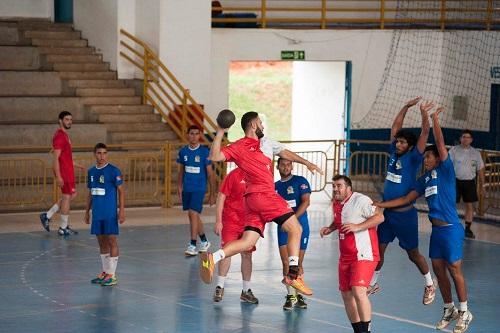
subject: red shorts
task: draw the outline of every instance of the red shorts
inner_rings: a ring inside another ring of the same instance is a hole
[[[233,241],[241,238],[245,230],[245,226],[241,224],[241,220],[239,221],[235,221],[225,220],[223,222],[223,226],[221,234],[221,247]],[[252,252],[256,250],[255,245],[247,252]]]
[[[339,276],[339,290],[343,292],[351,291],[351,287],[356,286],[368,287],[374,273],[376,267],[379,261],[353,261],[339,260],[338,268]]]
[[[245,229],[249,227],[253,230],[258,231],[262,237],[267,222],[270,222],[286,214],[293,213],[293,210],[290,208],[285,200],[275,192],[257,193],[250,193],[245,196],[246,209],[245,224]]]
[[[71,195],[75,193],[76,193],[75,183],[74,181],[72,182],[64,180],[64,183],[61,189],[62,194]]]

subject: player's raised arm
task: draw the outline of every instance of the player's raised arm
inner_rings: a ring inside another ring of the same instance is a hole
[[[216,134],[213,140],[210,151],[209,158],[212,161],[216,162],[225,161],[226,159],[225,155],[222,153],[221,148],[222,140],[224,136],[225,131],[226,130],[219,127],[218,126]]]
[[[403,124],[406,114],[409,109],[410,108],[415,105],[421,100],[420,96],[417,97],[407,102],[399,112],[395,118],[392,125],[391,130],[391,134],[390,141],[394,140],[394,138],[397,132],[402,128]]]
[[[439,155],[441,161],[445,161],[446,160],[448,156],[448,152],[446,148],[444,138],[439,121],[439,115],[444,109],[443,107],[439,107],[431,116],[433,123],[433,132],[436,145],[438,149]]]
[[[323,175],[324,173],[321,168],[318,167],[318,166],[311,162],[301,157],[295,153],[287,149],[284,150],[277,154],[279,156],[287,160],[288,160],[302,164],[306,166],[310,172],[314,173],[317,172]]]
[[[420,135],[417,142],[417,148],[420,153],[423,153],[425,149],[430,131],[429,112],[435,105],[433,102],[429,101],[420,104],[420,108],[422,120],[421,121],[421,126],[422,126]]]
[[[414,190],[412,190],[405,196],[395,199],[383,202],[374,202],[373,205],[377,207],[384,208],[393,208],[408,205],[419,197],[419,194]]]

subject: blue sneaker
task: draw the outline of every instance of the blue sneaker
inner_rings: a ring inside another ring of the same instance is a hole
[[[51,220],[47,217],[47,213],[44,212],[39,215],[40,221],[44,229],[48,232],[50,231],[49,225],[50,221]]]
[[[71,229],[68,225],[68,227],[64,229],[60,227],[58,231],[58,234],[62,236],[77,235],[78,233],[78,231]]]
[[[105,279],[101,282],[101,286],[112,286],[117,284],[118,282],[118,281],[115,275],[111,275],[109,274],[107,275],[106,275]]]
[[[106,276],[106,274],[107,273],[103,272],[101,273],[95,278],[91,280],[91,283],[94,284],[103,284],[101,283],[105,280]]]

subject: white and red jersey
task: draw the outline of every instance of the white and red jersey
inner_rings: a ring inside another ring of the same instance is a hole
[[[375,214],[375,208],[372,204],[372,200],[368,197],[360,193],[353,192],[351,196],[342,202],[334,201],[333,207],[334,213],[334,224],[339,232],[339,238],[340,260],[357,260],[378,261],[380,260],[376,227],[356,232],[343,233],[340,229],[343,223],[358,224],[362,223]]]
[[[270,159],[264,155],[260,148],[260,142],[256,139],[244,137],[230,145],[222,148],[222,152],[228,162],[235,162],[238,167],[245,173],[245,180],[247,184],[246,193],[250,193],[275,192],[272,165],[271,159]]]

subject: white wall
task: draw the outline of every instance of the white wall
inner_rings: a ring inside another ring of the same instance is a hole
[[[6,18],[9,17],[21,17],[44,18],[53,19],[54,13],[54,0],[0,0],[0,17]]]
[[[376,96],[379,85],[383,75],[387,56],[390,48],[392,35],[392,31],[366,31],[308,30],[304,31],[292,30],[256,29],[212,29],[212,56],[210,90],[210,103],[206,110],[213,118],[222,108],[227,108],[228,100],[228,93],[229,65],[231,61],[256,60],[280,60],[282,50],[304,50],[307,61],[352,61],[352,72],[353,84],[352,95],[353,99],[352,108],[352,122],[357,121],[367,114]]]
[[[103,54],[103,59],[110,63],[111,69],[116,70],[117,66],[118,35],[117,31],[118,19],[118,0],[74,0],[74,23],[75,29],[82,31],[82,37],[88,39],[90,45],[95,47],[97,52]]]

